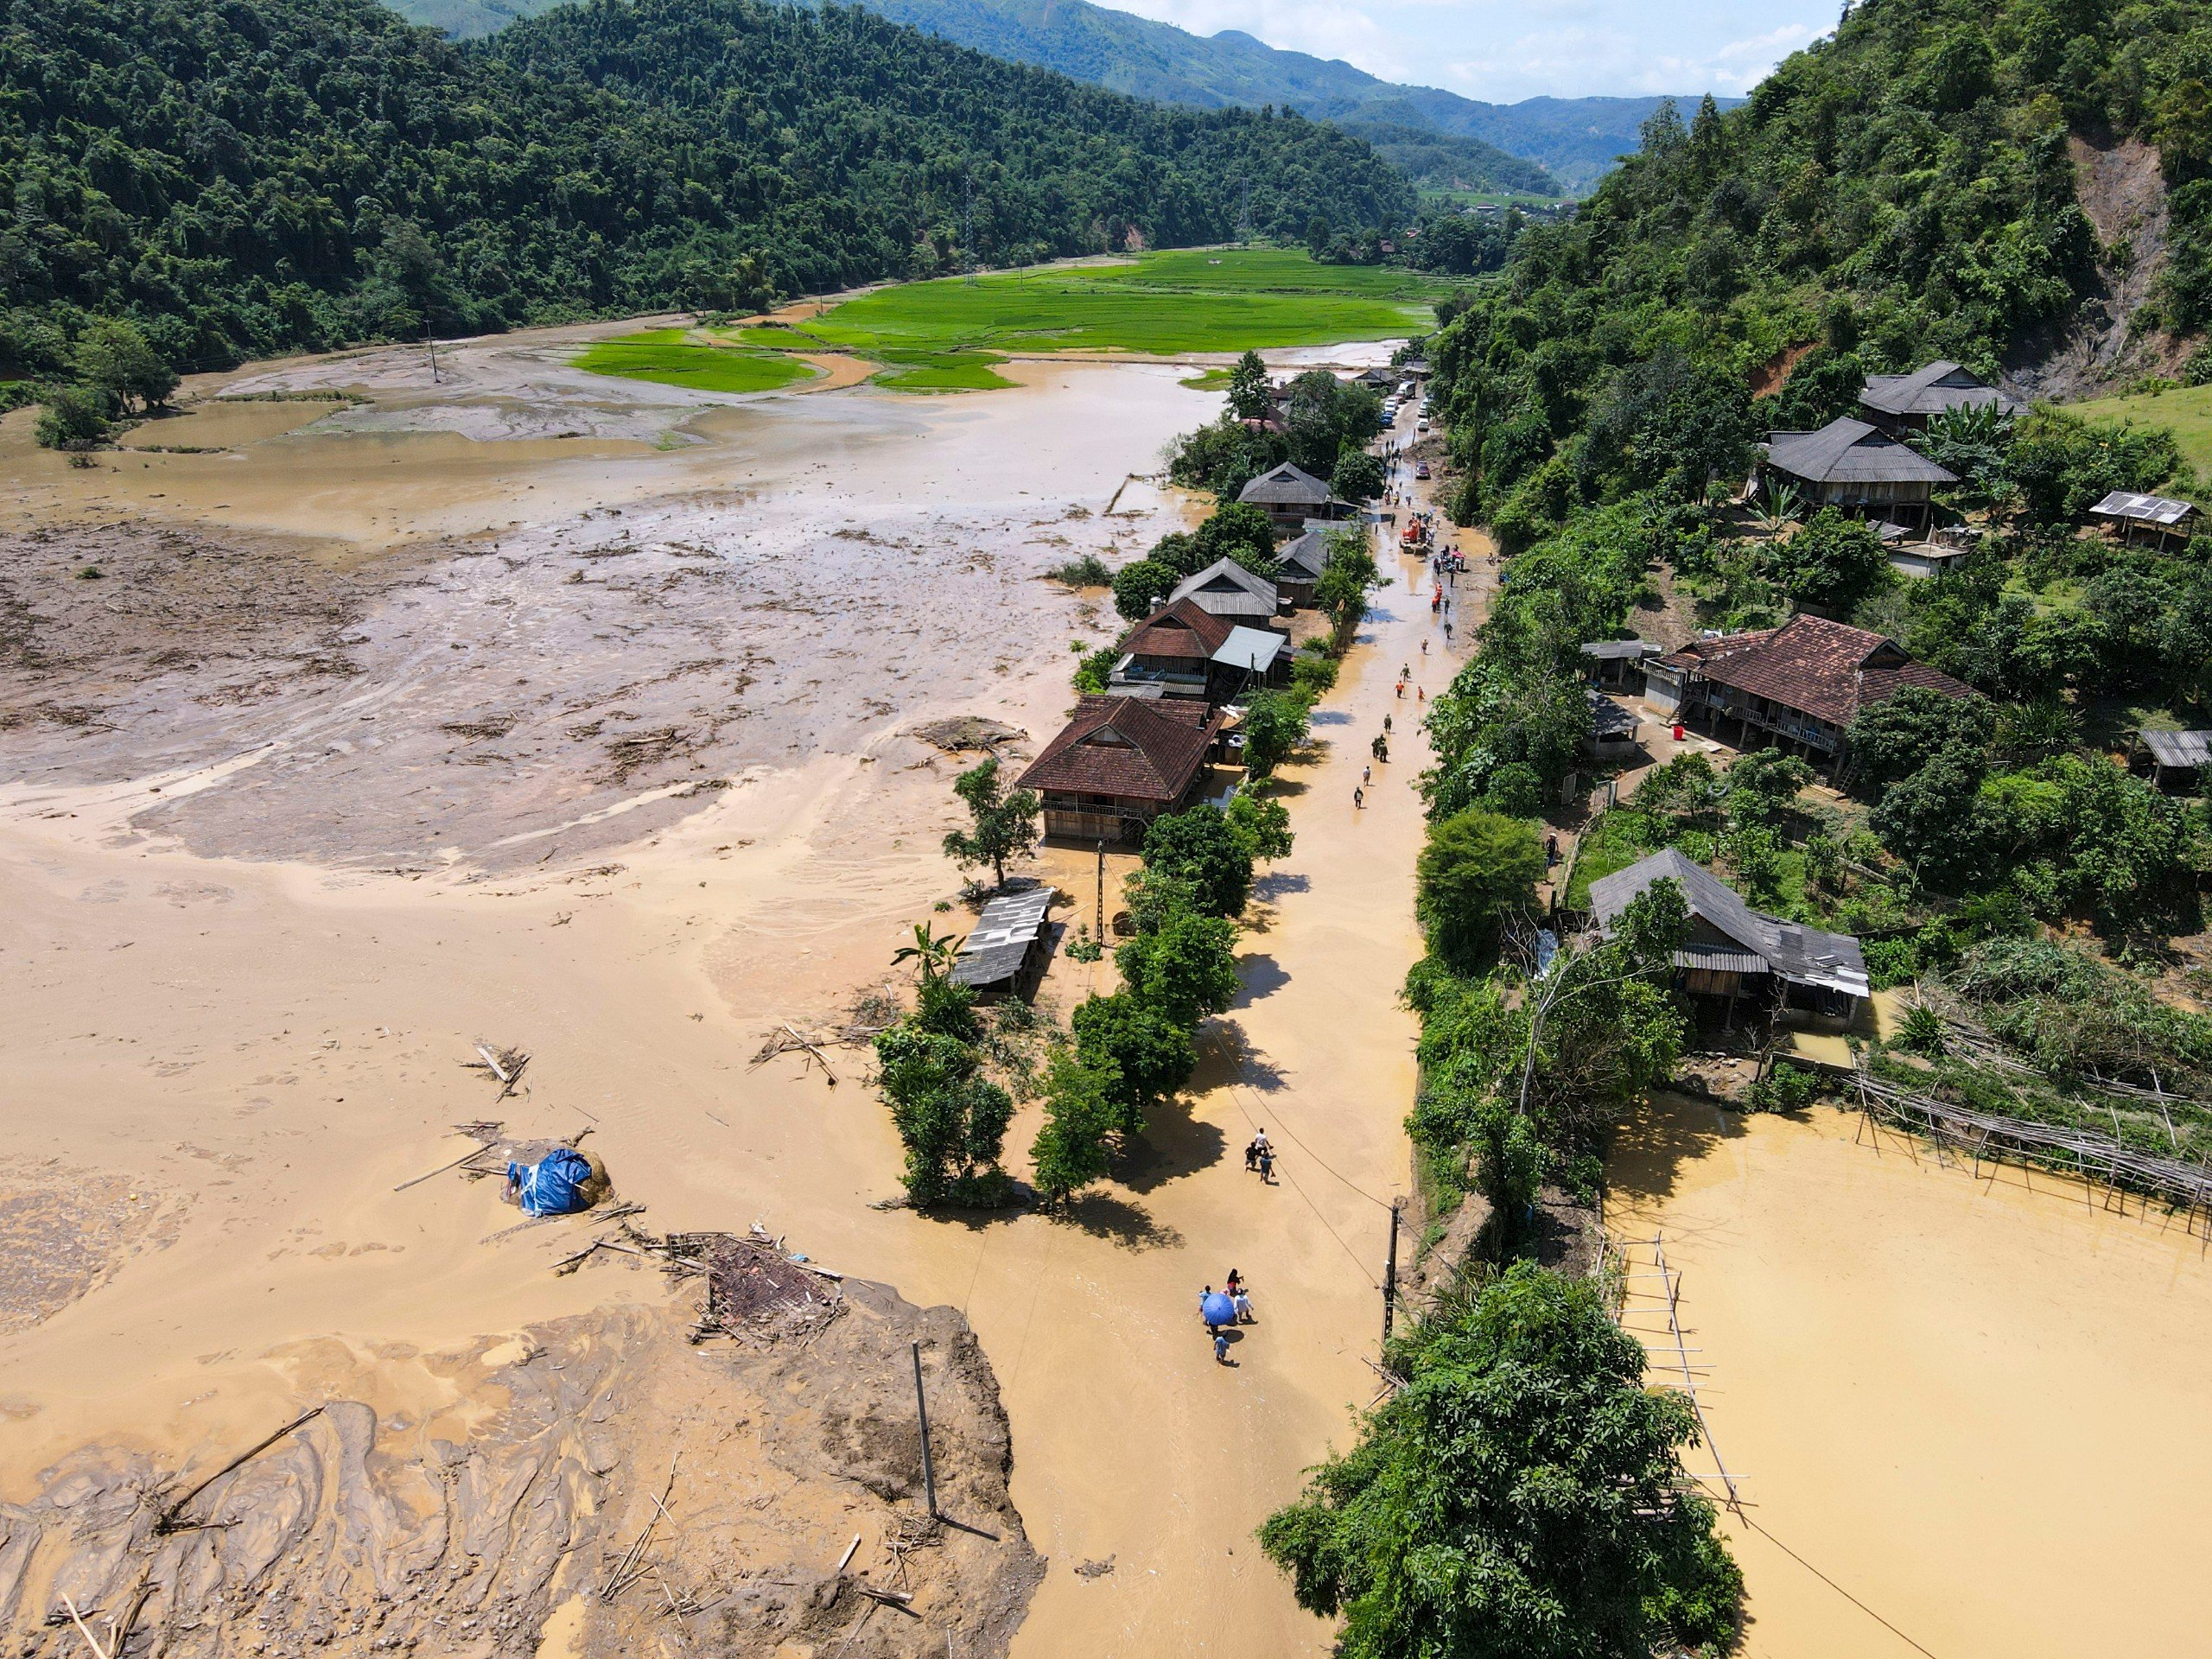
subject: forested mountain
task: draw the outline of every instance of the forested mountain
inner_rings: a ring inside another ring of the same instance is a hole
[[[1636,145],[1638,126],[1660,102],[1656,98],[1533,99],[1506,106],[1468,99],[1447,92],[1387,83],[1343,62],[1278,49],[1234,29],[1207,37],[1082,0],[865,0],[873,10],[995,56],[1039,66],[1135,96],[1208,108],[1275,106],[1337,122],[1368,138],[1414,179],[1427,183],[1555,194],[1560,184],[1584,188]],[[514,18],[543,10],[550,0],[390,0],[410,19],[466,37],[489,34]]]
[[[991,58],[857,10],[780,8],[748,0],[598,0],[562,7],[477,42],[449,42],[363,0],[0,0],[0,178],[15,213],[0,236],[0,376],[50,370],[90,315],[129,316],[180,366],[367,337],[483,330],[565,317],[676,306],[717,308],[947,268],[972,194],[975,253],[988,263],[1225,238],[1236,227],[1245,188],[1260,228],[1298,237],[1316,216],[1354,226],[1404,219],[1413,193],[1365,143],[1299,117],[1160,107]]]

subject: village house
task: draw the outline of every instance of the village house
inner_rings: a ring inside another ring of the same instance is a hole
[[[1215,614],[1188,596],[1173,601],[1141,624],[1124,642],[1124,654],[1110,673],[1109,684],[1115,692],[1128,696],[1203,699],[1218,706],[1254,686],[1287,684],[1290,658],[1287,636],[1277,631],[1241,625],[1236,619]]]
[[[1281,604],[1276,584],[1244,569],[1226,556],[1182,581],[1167,597],[1170,604],[1188,598],[1212,614],[1243,620],[1264,620],[1275,615]]]
[[[1292,607],[1310,607],[1314,604],[1316,587],[1330,556],[1329,536],[1333,527],[1323,521],[1308,521],[1302,533],[1277,550],[1279,596]]]
[[[1958,408],[1993,406],[2003,414],[2017,413],[2018,402],[1954,362],[1938,359],[1908,375],[1868,377],[1859,399],[1870,421],[1895,436],[1925,429],[1931,417]]]
[[[1688,931],[1673,957],[1676,989],[1693,1000],[1703,1021],[1732,1028],[1740,1013],[1760,1023],[1777,1020],[1835,1029],[1852,1026],[1872,988],[1859,940],[1754,911],[1732,889],[1675,849],[1667,849],[1590,884],[1592,912],[1600,928],[1609,932],[1630,902],[1662,878],[1677,883],[1689,915]]]
[[[1738,747],[1774,746],[1827,767],[1841,759],[1846,730],[1859,709],[1882,702],[1905,685],[1924,686],[1956,698],[1968,695],[1968,687],[1913,659],[1897,643],[1877,633],[1808,614],[1798,614],[1775,629],[1701,639],[1645,664],[1646,696],[1659,710],[1687,723],[1705,724],[1723,741],[1732,721]]]
[[[1356,511],[1351,505],[1336,497],[1326,483],[1287,461],[1249,481],[1239,493],[1239,502],[1261,507],[1278,531],[1301,529],[1307,519],[1342,519]]]
[[[2195,793],[2202,787],[2207,768],[2212,766],[2212,730],[2140,731],[2130,757],[2132,765],[2146,759],[2153,785],[2161,791]]]
[[[1069,722],[1023,773],[1018,787],[1039,794],[1046,836],[1086,842],[1140,842],[1153,820],[1191,805],[1224,720],[1200,701],[1109,696],[1084,696]]]
[[[1925,535],[1931,527],[1933,489],[1958,481],[1956,476],[1866,422],[1840,417],[1816,432],[1771,432],[1759,463],[1759,477],[1770,493],[1777,481],[1787,481],[1811,507],[1834,506],[1849,514],[1891,524]]]

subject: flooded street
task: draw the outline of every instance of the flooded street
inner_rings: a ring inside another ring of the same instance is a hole
[[[1929,1146],[1860,1129],[1857,1115],[1824,1107],[1796,1117],[1736,1116],[1677,1099],[1624,1135],[1611,1168],[1610,1229],[1621,1238],[1663,1238],[1713,1436],[1748,1501],[1748,1520],[1721,1516],[1750,1588],[1746,1653],[1769,1659],[2005,1654],[2010,1659],[2197,1651],[2212,1606],[2203,1562],[2211,1541],[2212,1433],[2202,1381],[2212,1365],[2212,1255],[2177,1221],[2109,1210],[2077,1185],[2038,1173],[1940,1163]],[[1681,1380],[1649,1329],[1665,1325],[1649,1280],[1636,1281],[1628,1316],[1655,1351],[1654,1380]]]

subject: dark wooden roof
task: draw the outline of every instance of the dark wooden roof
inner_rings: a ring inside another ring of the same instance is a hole
[[[1022,789],[1107,795],[1168,804],[1180,798],[1199,770],[1222,720],[1198,704],[1111,696],[1085,696],[1068,724],[1022,775],[1019,786]]]
[[[1211,613],[1191,597],[1176,600],[1154,613],[1123,642],[1123,652],[1138,658],[1206,660],[1225,642],[1235,624],[1231,619]]]
[[[1330,557],[1329,531],[1322,529],[1310,529],[1278,549],[1277,560],[1285,575],[1292,580],[1317,581]]]
[[[1904,685],[1921,685],[1957,698],[1969,694],[1968,687],[1911,658],[1895,642],[1872,632],[1802,613],[1777,628],[1694,642],[1660,660],[1666,664],[1696,671],[1707,681],[1763,696],[1840,727],[1847,725],[1859,709],[1884,701]]]
[[[1866,423],[1842,416],[1815,433],[1773,431],[1767,445],[1767,461],[1776,469],[1811,482],[1834,484],[1954,483],[1957,476]]]
[[[1906,376],[1869,376],[1859,398],[1863,405],[1885,414],[1900,416],[1929,416],[1956,407],[1993,405],[2008,414],[2018,409],[2017,402],[1952,361],[1936,360]]]
[[[1239,502],[1264,505],[1324,505],[1333,499],[1328,485],[1291,463],[1285,462],[1249,481],[1240,493]]]

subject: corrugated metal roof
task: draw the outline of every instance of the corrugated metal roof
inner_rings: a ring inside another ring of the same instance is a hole
[[[1622,640],[1607,640],[1586,643],[1580,648],[1582,654],[1602,659],[1630,659],[1662,654],[1662,647],[1654,642],[1638,639]]]
[[[1669,848],[1591,883],[1591,906],[1601,925],[1608,927],[1632,899],[1659,879],[1675,880],[1691,913],[1746,951],[1762,957],[1771,970],[1789,981],[1865,996],[1871,991],[1863,954],[1856,938],[1792,923],[1751,909],[1733,890],[1675,849]]]
[[[1212,655],[1212,662],[1227,667],[1246,669],[1265,674],[1288,643],[1283,635],[1274,631],[1241,626],[1235,627],[1224,643]]]
[[[1330,502],[1333,498],[1328,485],[1287,461],[1245,484],[1238,497],[1241,502],[1264,505],[1319,505]]]
[[[2145,732],[2140,734],[2142,742],[2158,765],[2163,767],[2204,767],[2212,765],[2212,731],[2197,730],[2174,732]]]
[[[1031,950],[1045,928],[1056,891],[1050,887],[1039,887],[1016,893],[1002,894],[990,900],[962,945],[950,976],[955,983],[973,988],[986,987],[1014,979],[1022,971]]]
[[[2170,527],[2197,511],[2192,504],[2177,499],[2114,490],[2088,509],[2093,515]]]
[[[1688,969],[1751,975],[1764,975],[1771,971],[1765,959],[1754,953],[1729,950],[1715,947],[1691,946],[1675,951],[1672,959],[1674,965]]]
[[[1274,616],[1279,606],[1276,585],[1224,557],[1182,581],[1170,594],[1169,604],[1187,599],[1217,616]]]

